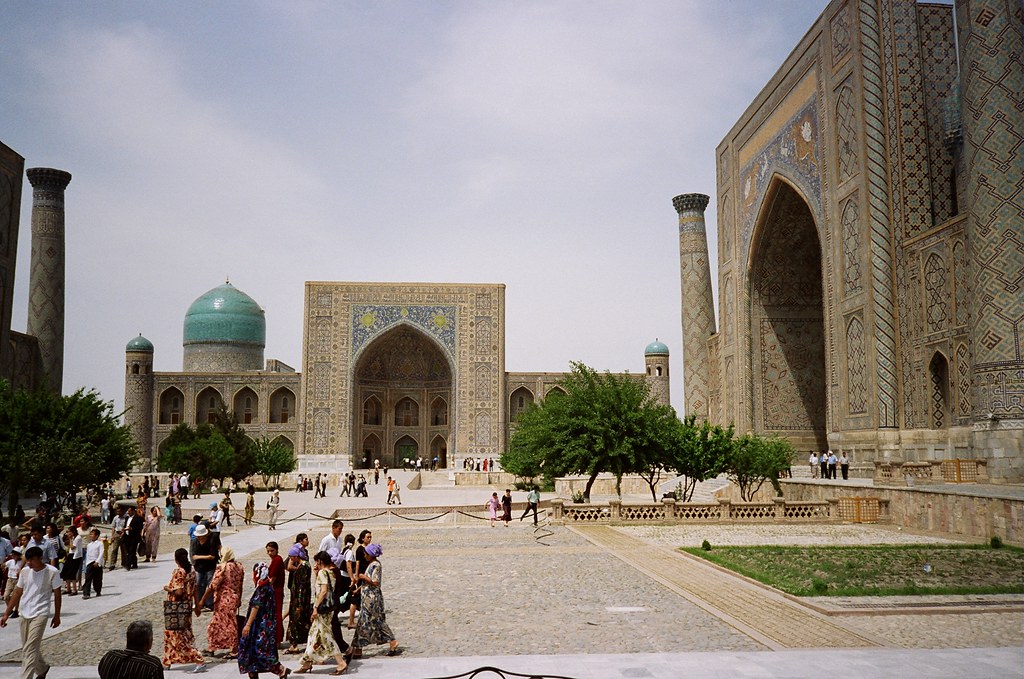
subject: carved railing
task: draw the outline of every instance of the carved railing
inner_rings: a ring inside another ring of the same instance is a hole
[[[875,463],[874,484],[886,486],[904,486],[927,485],[947,483],[984,483],[988,481],[986,460],[952,459],[917,462],[906,462],[888,461]]]
[[[842,521],[874,522],[888,519],[888,501],[875,498],[843,498],[824,501],[805,501],[793,502],[778,498],[768,503],[737,503],[725,500],[714,503],[680,503],[668,498],[659,503],[624,503],[618,500],[612,500],[606,503],[566,503],[561,499],[551,500],[552,522],[558,524],[588,524],[601,523],[630,525],[647,524],[748,523],[818,523]]]

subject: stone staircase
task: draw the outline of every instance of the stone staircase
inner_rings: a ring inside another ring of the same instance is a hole
[[[420,484],[419,488],[455,488],[454,473],[447,470],[439,470],[434,472],[426,471],[419,472]]]

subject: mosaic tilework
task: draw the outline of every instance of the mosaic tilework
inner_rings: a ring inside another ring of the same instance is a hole
[[[765,318],[760,321],[759,341],[761,368],[761,394],[763,425],[767,430],[819,430],[825,428],[825,415],[824,390],[825,372],[823,324],[820,318],[801,319],[797,318]]]
[[[969,273],[966,248],[962,240],[957,239],[954,243],[952,250],[954,293],[954,322],[957,327],[962,327],[969,324]]]
[[[972,413],[971,402],[971,379],[972,363],[968,346],[965,342],[960,342],[956,348],[954,361],[957,378],[956,383],[956,390],[957,394],[956,403],[957,424],[963,424],[969,422]]]
[[[850,14],[848,5],[843,5],[836,13],[830,22],[831,49],[833,66],[837,65],[849,52],[853,38],[850,22]]]
[[[886,150],[886,122],[885,117],[882,55],[878,9],[872,0],[861,0],[860,13],[863,77],[864,120],[866,149],[865,167],[868,181],[868,199],[871,241],[871,274],[873,298],[876,377],[878,418],[878,427],[898,427],[898,392],[896,361],[896,327],[892,286],[893,266],[891,251],[892,231],[889,219],[889,177]],[[887,8],[888,2],[882,2],[883,9]]]
[[[934,429],[942,429],[948,426],[948,365],[944,358],[941,354],[936,354],[929,367],[931,406],[930,412],[931,414],[930,427]]]
[[[13,304],[18,232],[22,181],[24,162],[20,155],[0,143],[0,375],[13,382],[14,351],[10,337],[10,328],[13,311]]]
[[[953,8],[949,6],[918,4],[917,17],[921,60],[924,103],[926,118],[933,220],[940,223],[954,216],[954,192],[951,179],[954,171],[954,159],[952,149],[947,143],[946,134],[950,122],[946,120],[948,103],[952,97],[958,98],[958,85],[956,81],[956,57],[953,24]]]
[[[859,142],[857,113],[853,90],[849,85],[844,85],[837,93],[836,101],[835,124],[837,139],[837,168],[839,180],[841,183],[858,173]]]
[[[1024,418],[1024,264],[1024,242],[1021,226],[1024,221],[1024,165],[1019,161],[1024,144],[1024,68],[1020,56],[1024,51],[1024,16],[1020,3],[997,0],[972,0],[958,4],[957,24],[960,32],[964,149],[969,170],[968,193],[970,208],[968,227],[974,266],[974,297],[971,320],[974,336],[974,386],[977,390],[973,404],[979,413],[990,411],[1004,418]]]
[[[843,290],[846,295],[850,295],[860,292],[862,288],[861,265],[861,256],[860,215],[858,197],[857,193],[855,193],[843,201],[840,208],[840,220],[843,249]]]
[[[673,204],[678,213],[682,304],[683,353],[685,406],[686,413],[697,413],[699,418],[707,418],[709,402],[707,339],[715,333],[715,319],[711,283],[709,255],[705,231],[704,213],[710,198],[702,194],[684,194],[673,199]]]
[[[923,277],[925,293],[924,302],[924,311],[927,322],[927,328],[929,332],[936,332],[945,329],[948,317],[947,312],[949,297],[946,266],[942,257],[937,252],[931,252],[925,262]]]
[[[352,309],[352,341],[353,351],[357,351],[371,339],[399,322],[407,322],[425,331],[437,339],[454,356],[456,331],[456,308],[452,306],[386,305],[354,305]]]
[[[819,148],[819,129],[817,103],[816,98],[812,98],[780,128],[779,132],[740,170],[740,179],[742,227],[742,245],[744,252],[749,244],[757,211],[773,173],[777,171],[796,184],[811,203],[813,213],[820,214],[822,208]]]
[[[847,366],[847,391],[848,411],[849,415],[861,415],[867,412],[867,397],[868,385],[864,326],[859,313],[851,316],[846,328]]]
[[[720,212],[718,220],[718,234],[720,246],[720,261],[725,262],[731,261],[733,256],[733,229],[732,206],[729,194],[726,194],[719,199],[719,206]]]

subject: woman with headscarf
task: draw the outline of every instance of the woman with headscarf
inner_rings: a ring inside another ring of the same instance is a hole
[[[206,662],[201,652],[195,647],[194,636],[191,626],[191,617],[187,615],[188,627],[182,630],[164,630],[164,650],[162,662],[165,669],[170,669],[172,664],[196,663],[195,673],[205,671]],[[179,547],[174,553],[175,567],[169,584],[164,587],[169,601],[190,601],[195,605],[196,599],[196,578],[190,562],[188,550]]]
[[[274,594],[274,598],[276,622],[276,641],[278,645],[282,642],[284,630],[282,616],[283,608],[285,577],[285,567],[283,559],[279,554],[278,542],[272,541],[267,543],[266,550],[270,559],[268,566],[270,580]]]
[[[138,515],[145,518],[147,509],[148,497],[143,487],[140,486],[136,500]]]
[[[336,643],[332,634],[331,619],[334,614],[333,591],[338,585],[333,572],[333,565],[330,555],[324,551],[320,551],[314,557],[316,572],[315,578],[316,586],[316,594],[313,601],[313,609],[310,617],[311,625],[305,652],[301,659],[301,666],[295,673],[308,673],[314,664],[323,663],[333,657],[338,666],[332,675],[340,675],[346,671],[347,665],[342,651]],[[320,608],[325,608],[325,612],[320,612]]]
[[[213,655],[216,650],[225,649],[229,651],[228,659],[236,658],[238,653],[238,630],[236,618],[242,597],[244,573],[243,567],[235,561],[235,555],[231,547],[223,547],[221,555],[221,561],[217,566],[211,583],[197,604],[195,611],[198,616],[208,598],[213,597],[214,601],[213,615],[207,628],[207,654]]]
[[[159,544],[161,528],[161,521],[159,507],[153,506],[146,518],[143,530],[142,537],[146,555],[145,562],[155,561]]]
[[[381,545],[373,543],[364,548],[369,564],[365,571],[357,577],[362,588],[360,613],[353,642],[353,657],[359,657],[363,647],[372,644],[389,643],[388,656],[394,656],[399,654],[398,642],[387,623],[385,617],[385,608],[381,587],[382,567],[379,561],[382,551]]]
[[[276,635],[278,620],[275,615],[274,591],[269,578],[269,566],[266,562],[254,564],[253,572],[254,590],[249,602],[249,606],[238,644],[238,664],[240,673],[247,673],[250,679],[257,679],[260,672],[270,672],[280,677],[286,677],[291,671],[282,666],[278,657]]]
[[[300,653],[307,643],[311,621],[311,570],[308,560],[308,555],[302,544],[297,542],[290,549],[288,553],[289,562],[288,566],[290,599],[287,617],[288,621],[287,637],[290,644],[285,653]]]

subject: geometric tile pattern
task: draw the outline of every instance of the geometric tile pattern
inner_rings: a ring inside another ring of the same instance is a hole
[[[938,254],[933,252],[927,258],[924,269],[923,276],[925,288],[924,311],[926,315],[929,333],[944,330],[947,320],[947,310],[950,298],[947,282],[947,274],[944,262]]]
[[[831,47],[833,66],[837,65],[842,58],[849,52],[852,40],[852,35],[850,23],[850,16],[848,6],[843,5],[835,14],[830,23]]]
[[[841,207],[841,225],[843,248],[843,273],[844,293],[848,295],[860,292],[862,286],[861,281],[861,246],[858,197],[856,193],[845,200]]]
[[[858,313],[851,317],[847,326],[846,340],[847,350],[847,369],[848,407],[850,415],[859,415],[867,413],[867,376],[864,326]]]
[[[969,420],[972,413],[971,404],[971,361],[968,346],[965,342],[960,342],[957,346],[955,353],[955,358],[957,405],[956,410],[958,424],[962,424]]]
[[[707,340],[715,333],[715,322],[708,251],[704,213],[710,198],[702,194],[684,194],[673,198],[673,204],[678,214],[682,312],[683,351],[685,410],[686,414],[696,413],[699,418],[707,418],[710,401],[709,388]]]
[[[419,328],[435,338],[448,350],[450,355],[454,355],[456,331],[456,307],[449,305],[428,306],[416,305],[374,305],[353,305],[352,310],[352,345],[354,354],[365,344],[399,322],[406,322]]]
[[[857,171],[858,148],[857,115],[852,88],[848,85],[844,85],[837,94],[835,125],[837,138],[838,160],[838,171],[839,181],[842,182],[854,175]]]
[[[954,166],[953,147],[946,140],[948,123],[946,119],[949,103],[958,97],[958,86],[956,80],[956,69],[957,65],[953,24],[953,10],[952,6],[917,4],[917,14],[925,114],[927,125],[932,209],[934,223],[940,223],[954,216],[954,187],[952,181]]]
[[[821,318],[763,318],[761,322],[759,339],[761,371],[760,378],[764,428],[770,431],[824,430],[825,426],[824,379],[824,338]]]
[[[929,373],[931,385],[931,419],[930,426],[934,429],[942,429],[948,427],[948,397],[949,389],[948,364],[945,358],[941,353],[937,352],[934,356],[929,367]]]
[[[889,164],[886,157],[886,131],[882,63],[878,9],[873,1],[864,1],[859,4],[861,34],[865,140],[871,247],[871,273],[873,298],[874,332],[878,398],[878,426],[882,428],[894,428],[898,426],[897,409],[898,388],[896,362],[896,332],[892,284],[893,266],[891,251],[892,231],[889,215]],[[889,2],[881,2],[883,8],[887,8]]]
[[[960,327],[968,325],[969,321],[969,275],[966,248],[962,240],[957,239],[953,245],[953,270],[954,292],[953,298],[955,306],[954,312],[955,326]]]
[[[974,406],[978,412],[991,411],[1004,418],[1024,418],[1024,237],[1022,233],[1024,221],[1024,110],[1024,20],[1020,3],[1001,0],[973,0],[958,6],[957,24],[960,32],[964,149],[968,169],[968,191],[969,209],[968,232],[974,269],[971,279],[974,292],[970,322],[974,332],[975,387],[978,391]]]

